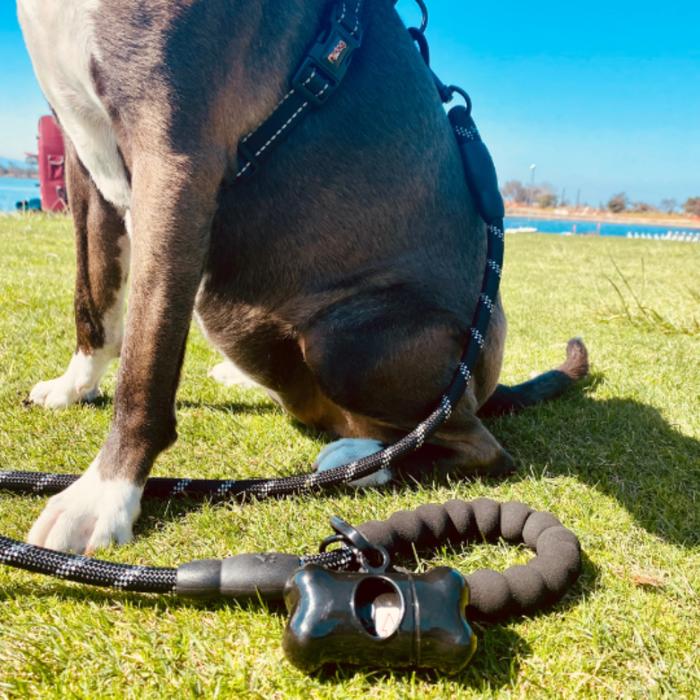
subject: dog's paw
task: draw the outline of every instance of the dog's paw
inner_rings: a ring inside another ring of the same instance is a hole
[[[95,400],[99,395],[99,382],[108,363],[107,359],[99,356],[99,352],[94,355],[88,355],[78,352],[73,357],[65,373],[56,379],[40,382],[31,391],[28,399],[30,403],[50,409],[59,409],[66,408],[79,402],[87,402]]]
[[[27,543],[55,550],[80,554],[91,553],[112,543],[122,544],[131,541],[133,524],[139,515],[143,488],[125,480],[104,480],[98,470],[99,456],[91,466],[74,484],[50,499],[44,510],[31,529],[27,538]]]
[[[85,390],[75,386],[70,377],[65,374],[56,379],[40,382],[31,390],[29,397],[30,403],[49,409],[63,409],[80,402],[90,402],[99,397],[99,389],[93,388]]]
[[[319,454],[314,465],[317,471],[322,472],[353,462],[381,451],[384,445],[378,441],[369,439],[355,439],[345,438],[327,445]],[[363,478],[350,483],[351,487],[362,488],[385,485],[393,478],[392,471],[387,468]]]
[[[212,378],[217,382],[225,387],[238,386],[245,388],[252,388],[260,386],[247,376],[230,361],[225,361],[218,364],[208,372],[208,376]]]

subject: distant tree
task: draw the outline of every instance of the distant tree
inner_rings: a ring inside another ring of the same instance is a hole
[[[631,207],[632,211],[638,213],[646,213],[656,211],[656,208],[650,204],[646,202],[641,201],[639,202],[635,202]]]
[[[622,192],[615,195],[609,200],[607,206],[608,210],[614,213],[621,213],[627,210],[629,201],[626,193]]]
[[[511,180],[506,182],[501,189],[502,194],[504,198],[519,203],[524,203],[528,201],[528,189],[518,180]]]
[[[677,200],[673,198],[665,198],[661,200],[660,206],[661,210],[667,213],[671,214],[677,209],[678,205]]]
[[[541,208],[553,208],[557,206],[558,200],[557,196],[552,192],[544,189],[540,189],[537,193],[535,199],[537,205]]]
[[[688,198],[683,206],[685,212],[690,215],[700,217],[700,196]]]

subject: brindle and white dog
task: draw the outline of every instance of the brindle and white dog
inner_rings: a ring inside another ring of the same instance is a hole
[[[54,409],[93,398],[110,360],[121,357],[112,428],[94,462],[74,485],[51,500],[29,534],[29,542],[60,550],[87,551],[131,538],[144,483],[156,457],[176,440],[175,396],[193,310],[210,341],[231,363],[215,373],[261,384],[297,419],[345,439],[321,453],[321,468],[365,454],[405,433],[430,412],[455,371],[479,291],[486,253],[484,228],[472,205],[455,141],[430,78],[390,0],[365,2],[366,37],[344,84],[326,107],[310,115],[255,178],[231,188],[223,184],[235,169],[238,141],[265,120],[286,91],[293,71],[321,28],[329,0],[18,0],[19,15],[38,78],[66,136],[69,199],[77,241],[76,325],[77,349],[62,377],[37,384],[29,397],[36,404]],[[496,391],[505,335],[505,318],[499,302],[475,378],[454,416],[424,450],[466,473],[495,473],[512,467],[512,460],[476,416],[480,408],[507,410],[553,396],[586,371],[585,347],[570,342],[568,362],[543,380]],[[124,333],[121,319],[128,282],[129,302]]]

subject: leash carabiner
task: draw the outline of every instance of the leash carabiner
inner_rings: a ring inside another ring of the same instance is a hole
[[[425,34],[427,30],[429,22],[429,16],[428,9],[424,1],[425,0],[416,0],[422,14],[422,18],[421,25],[419,30],[421,34]]]
[[[448,102],[453,100],[456,93],[464,99],[467,112],[469,116],[471,116],[472,110],[472,101],[470,95],[463,89],[455,85],[451,85],[446,88],[451,98],[448,101]]]
[[[325,553],[331,544],[340,543],[352,551],[363,572],[374,574],[384,573],[388,569],[391,562],[389,554],[383,546],[370,543],[364,535],[357,529],[338,516],[332,516],[330,520],[332,527],[336,533],[324,539],[319,548],[320,553]]]

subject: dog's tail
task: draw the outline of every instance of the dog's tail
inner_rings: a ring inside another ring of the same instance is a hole
[[[479,417],[492,417],[516,412],[533,405],[558,397],[579,380],[586,376],[589,370],[588,355],[586,347],[580,338],[575,338],[568,341],[565,362],[557,369],[549,371],[521,384],[511,387],[499,385],[491,396],[478,412]]]

